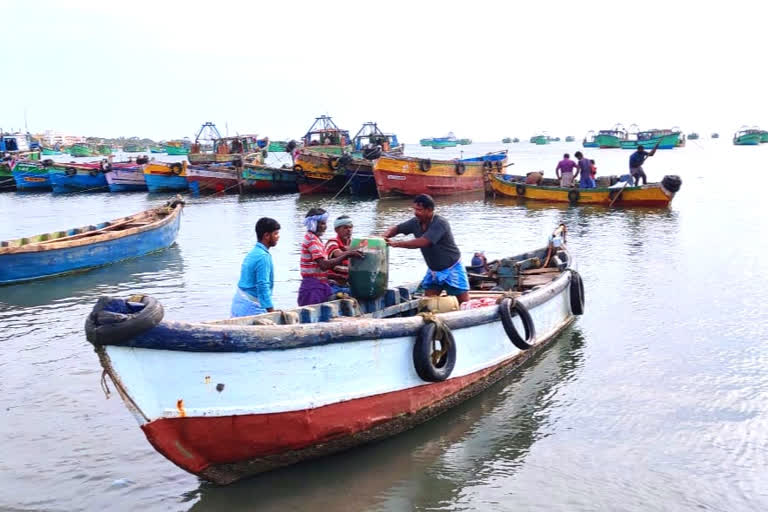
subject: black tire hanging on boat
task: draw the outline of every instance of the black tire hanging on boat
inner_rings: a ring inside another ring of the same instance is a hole
[[[342,155],[341,156],[338,161],[338,167],[341,168],[347,168],[345,167],[353,162],[353,157],[346,153]]]
[[[51,159],[45,159],[41,162],[43,167],[49,167],[53,165],[54,163],[55,162]]]
[[[149,157],[145,155],[140,156],[136,157],[136,164],[140,165],[147,164],[149,161]]]
[[[293,167],[293,171],[300,175],[303,175],[303,167],[299,164],[295,164]]]
[[[421,159],[419,163],[419,167],[421,171],[426,172],[430,170],[431,168],[431,159]]]
[[[330,169],[336,171],[339,167],[339,158],[335,156],[331,156],[328,161],[328,165]]]
[[[512,343],[521,350],[525,350],[530,349],[535,338],[535,328],[532,317],[526,307],[521,303],[508,297],[503,299],[499,307],[502,324],[507,335]],[[522,338],[515,327],[513,321],[513,311],[520,316],[525,332],[525,339]]]
[[[108,172],[112,171],[112,164],[107,159],[103,159],[100,163],[100,167],[101,171],[105,173]]]
[[[464,162],[459,161],[456,164],[455,170],[456,174],[461,175],[465,174],[466,167]]]
[[[153,328],[161,322],[164,314],[163,306],[154,298],[147,296],[142,296],[135,301],[145,305],[142,309],[134,313],[120,313],[107,310],[110,305],[122,303],[127,308],[127,300],[111,297],[101,296],[87,318],[85,325],[86,336],[89,342],[95,345],[118,344],[129,340]]]
[[[493,165],[492,161],[488,160],[484,160],[483,163],[483,167],[486,171],[490,171],[493,169]]]
[[[65,175],[70,177],[75,175],[77,174],[77,170],[73,167],[66,167],[65,170]]]
[[[242,167],[243,165],[243,160],[239,157],[236,158],[232,160],[232,165],[235,167]]]
[[[495,162],[495,166],[497,171],[501,172],[503,168],[503,164],[501,160],[496,160]]]
[[[290,153],[292,153],[298,146],[298,144],[296,140],[290,140],[285,147],[285,152]]]
[[[523,184],[518,184],[520,183],[516,184],[516,192],[517,196],[525,196],[526,190],[526,186]]]
[[[183,169],[183,167],[181,163],[177,162],[170,164],[170,172],[175,175],[180,175]]]
[[[363,149],[363,158],[369,160],[375,160],[381,157],[382,153],[382,149],[380,145],[368,144]]]
[[[568,192],[568,198],[570,203],[573,204],[577,203],[580,197],[580,193],[577,189],[573,189]]]
[[[584,311],[585,301],[585,297],[583,281],[579,273],[574,270],[571,270],[571,277],[569,293],[570,297],[571,312],[575,315],[582,315]]]
[[[662,186],[671,193],[675,193],[679,191],[682,184],[682,181],[680,177],[676,175],[666,175],[662,180]]]
[[[92,177],[96,177],[99,173],[100,171],[96,169],[90,169],[89,171],[89,175]]]
[[[446,380],[451,374],[456,362],[456,345],[455,340],[449,328],[443,324],[441,329],[442,335],[441,343],[443,353],[436,362],[433,358],[433,343],[438,332],[438,327],[433,321],[423,325],[417,336],[413,351],[413,358],[415,370],[421,379],[427,382],[440,382]]]

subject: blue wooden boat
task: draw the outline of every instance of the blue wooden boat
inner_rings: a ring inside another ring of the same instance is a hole
[[[22,160],[17,162],[12,171],[13,178],[19,191],[42,190],[51,190],[51,185],[48,167],[53,164],[51,160],[43,160],[42,162],[27,160]]]
[[[147,254],[171,246],[177,235],[184,202],[177,198],[170,201],[164,206],[152,209],[127,217],[89,226],[0,242],[0,284],[8,284],[84,270]]]
[[[106,178],[99,164],[54,163],[49,169],[49,175],[53,193],[86,192],[108,191],[108,184]]]

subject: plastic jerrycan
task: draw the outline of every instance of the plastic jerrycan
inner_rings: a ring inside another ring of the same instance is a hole
[[[389,248],[383,238],[375,237],[368,238],[353,238],[350,245],[350,250],[360,250],[365,258],[350,258],[348,282],[352,296],[358,299],[374,299],[382,296],[386,291],[388,286],[389,254]]]

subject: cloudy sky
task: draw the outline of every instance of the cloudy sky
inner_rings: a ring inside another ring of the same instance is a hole
[[[486,142],[509,136],[525,138],[542,131],[558,136],[608,128],[618,122],[643,128],[680,126],[684,131],[731,133],[742,125],[768,125],[768,91],[763,54],[767,44],[764,34],[766,7],[759,2],[717,2],[713,6],[683,1],[606,2],[400,1],[372,2],[273,1],[239,2],[69,0],[64,2],[0,0],[2,54],[0,125],[6,131],[24,126],[25,114],[30,131],[57,130],[75,134],[109,136],[145,136],[158,139],[192,136],[203,121],[214,121],[223,132],[256,133],[278,139],[300,137],[316,115],[331,114],[339,125],[353,131],[370,119],[407,142],[452,131],[458,136]]]

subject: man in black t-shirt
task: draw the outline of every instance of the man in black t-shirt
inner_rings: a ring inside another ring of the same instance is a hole
[[[450,295],[457,296],[459,303],[469,300],[469,284],[467,274],[460,260],[461,254],[454,241],[449,223],[446,219],[434,213],[435,203],[431,196],[422,194],[415,197],[413,201],[414,218],[388,229],[384,234],[387,244],[396,248],[420,249],[428,267],[427,273],[422,283],[426,296],[438,296],[444,290]],[[414,234],[414,239],[403,241],[395,241],[389,239],[398,234]]]

